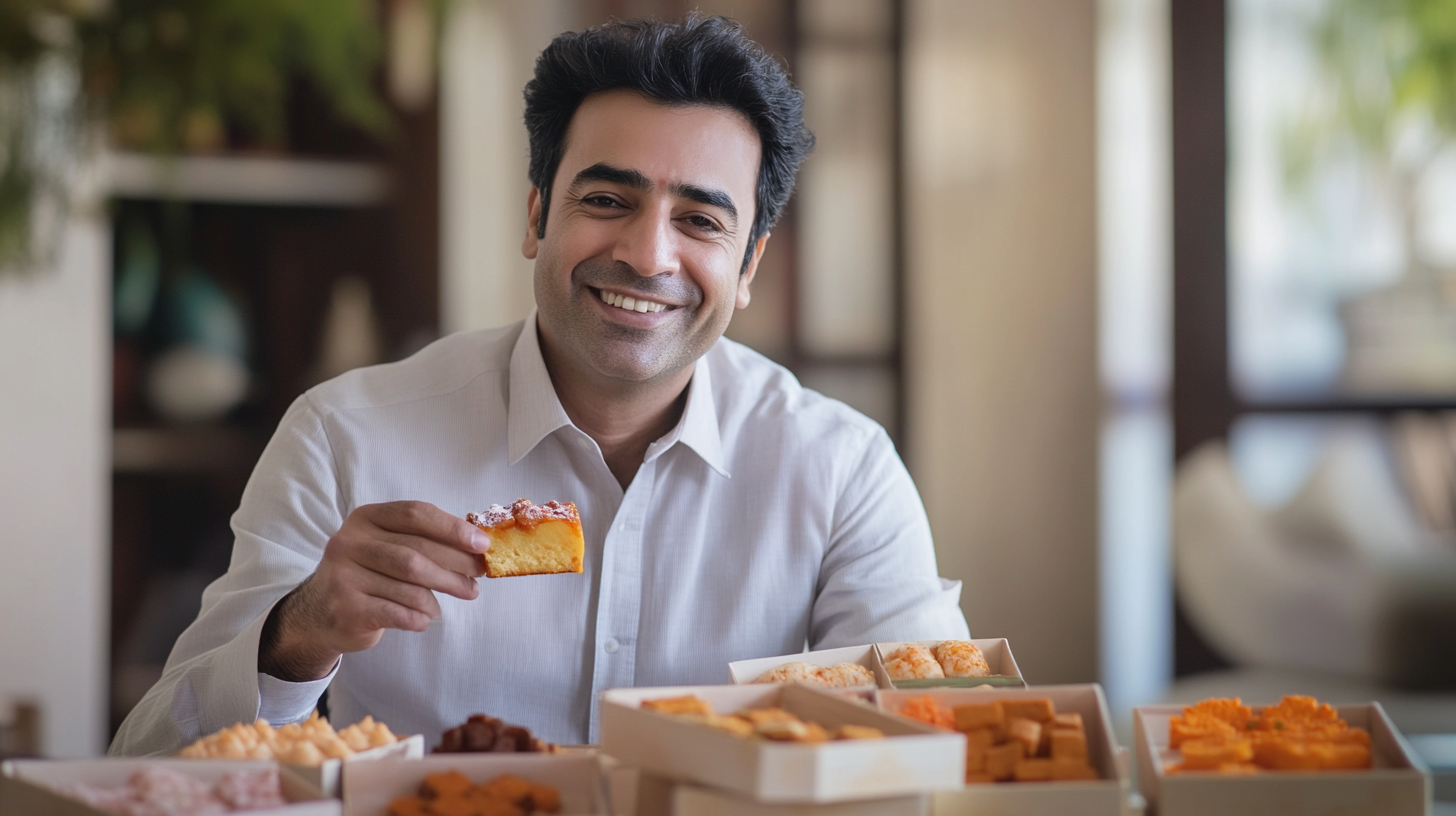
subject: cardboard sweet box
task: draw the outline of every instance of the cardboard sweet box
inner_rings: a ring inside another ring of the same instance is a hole
[[[956,705],[981,704],[1002,700],[1049,699],[1058,713],[1080,713],[1087,740],[1088,759],[1099,778],[1083,781],[1011,782],[965,785],[958,790],[933,793],[932,810],[936,816],[1059,816],[1070,814],[1089,816],[1121,816],[1126,806],[1130,785],[1126,754],[1116,743],[1115,733],[1102,688],[1096,684],[1038,686],[1032,689],[1000,688],[946,688],[881,690],[876,694],[879,706],[889,712],[898,712],[910,698],[929,696],[941,707],[953,709]]]
[[[1149,805],[1149,812],[1165,816],[1211,816],[1234,813],[1250,816],[1420,816],[1429,812],[1431,781],[1428,771],[1378,703],[1334,706],[1335,710],[1350,726],[1366,729],[1371,737],[1372,769],[1339,771],[1271,771],[1248,775],[1232,775],[1213,772],[1167,772],[1168,766],[1177,762],[1180,754],[1169,746],[1169,719],[1183,713],[1182,706],[1153,706],[1134,708],[1134,735],[1137,757],[1139,786]]]
[[[852,663],[867,667],[876,680],[873,688],[883,689],[927,687],[973,687],[983,685],[1021,687],[1026,685],[1005,638],[971,640],[983,653],[993,676],[988,678],[948,678],[932,680],[893,680],[885,670],[885,659],[906,642],[888,642],[821,650],[732,662],[729,666],[730,679],[735,684],[752,684],[767,671],[789,662],[802,662],[814,666],[832,666],[842,663]],[[923,645],[933,647],[942,641],[918,641]],[[871,685],[850,690],[868,690]]]
[[[737,797],[764,803],[822,803],[916,795],[928,791],[958,789],[964,782],[965,738],[831,693],[797,685],[754,684],[721,686],[619,689],[602,693],[600,750],[617,762],[666,779],[696,783]],[[831,730],[847,724],[880,728],[885,738],[813,743],[776,742],[742,737],[691,720],[641,708],[642,700],[694,695],[707,701],[719,715],[746,709],[778,707]]]
[[[126,784],[135,772],[147,766],[167,767],[211,785],[231,771],[278,768],[283,796],[289,803],[287,807],[234,813],[264,813],[276,816],[342,816],[342,803],[327,796],[314,785],[273,761],[157,758],[152,759],[117,758],[80,760],[11,760],[0,765],[0,813],[19,816],[113,816],[66,794],[65,788],[80,784],[101,787],[118,787]]]
[[[418,794],[425,776],[456,770],[480,785],[502,775],[508,774],[553,787],[560,795],[561,809],[557,812],[565,816],[606,815],[611,812],[601,769],[596,756],[590,752],[567,752],[560,754],[517,753],[512,754],[472,753],[436,754],[417,759],[392,758],[368,763],[350,763],[343,768],[343,811],[350,816],[386,816],[390,802],[398,797]]]

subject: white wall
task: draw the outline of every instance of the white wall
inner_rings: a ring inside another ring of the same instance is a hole
[[[1008,638],[1027,677],[1037,683],[1097,679],[1097,456],[1100,403],[1097,349],[1095,93],[1097,8],[1092,0],[914,0],[907,4],[907,294],[908,460],[930,513],[943,575],[965,581],[962,604],[974,636]]]
[[[7,711],[11,700],[31,697],[42,704],[42,751],[49,756],[74,757],[96,755],[105,749],[106,727],[107,628],[109,599],[110,235],[102,219],[94,217],[71,228],[56,268],[22,279],[0,278],[0,520],[0,693],[0,710]]]
[[[535,58],[557,33],[577,27],[577,10],[574,2],[529,3],[506,0],[462,0],[451,5],[444,27],[441,82],[441,311],[442,333],[500,325],[525,316],[534,305],[533,264],[520,254],[526,227],[527,143],[523,121],[523,90],[534,69]]]

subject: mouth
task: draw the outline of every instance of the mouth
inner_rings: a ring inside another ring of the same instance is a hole
[[[591,289],[601,301],[607,305],[619,309],[644,314],[660,312],[676,308],[672,305],[636,296],[629,296],[600,289]]]

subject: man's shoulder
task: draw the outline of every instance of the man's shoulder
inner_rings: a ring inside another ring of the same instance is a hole
[[[324,414],[410,402],[452,394],[485,376],[508,371],[513,350],[525,321],[519,321],[506,326],[483,330],[453,333],[437,340],[410,356],[400,361],[355,369],[311,388],[306,394],[315,408]]]
[[[750,424],[761,429],[765,424],[781,426],[784,430],[805,438],[846,433],[856,436],[877,435],[884,431],[878,423],[841,401],[804,386],[790,370],[753,349],[723,337],[708,354],[716,406],[721,420],[728,425]]]

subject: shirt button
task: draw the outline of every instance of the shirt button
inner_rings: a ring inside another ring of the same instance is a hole
[[[619,648],[619,642],[613,638],[607,638],[603,644],[604,651],[609,654],[615,654]]]

